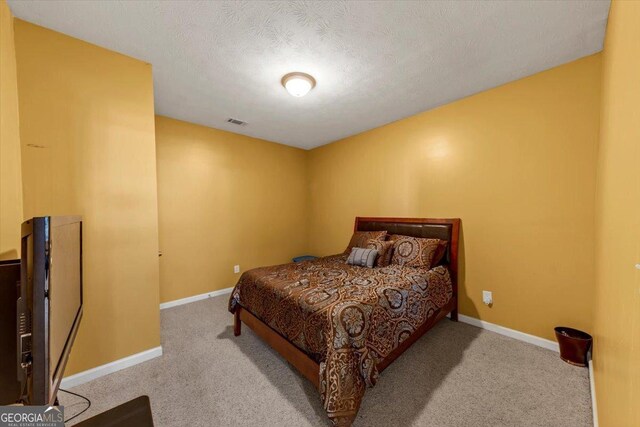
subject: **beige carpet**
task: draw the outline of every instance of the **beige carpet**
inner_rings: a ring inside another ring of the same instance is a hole
[[[382,374],[377,385],[366,392],[355,426],[592,426],[588,369],[571,366],[561,361],[556,353],[473,327],[445,319],[416,343]],[[245,326],[241,337],[232,337],[232,317],[226,310],[227,297],[223,296],[161,311],[163,356],[76,387],[72,390],[87,396],[94,402],[92,408],[75,422],[143,394],[150,396],[156,426],[325,426],[329,424],[324,414],[318,394],[309,383]],[[60,398],[68,418],[85,406],[78,399],[60,392]]]

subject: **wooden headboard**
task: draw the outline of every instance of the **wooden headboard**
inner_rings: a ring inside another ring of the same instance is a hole
[[[380,231],[385,230],[390,234],[396,234],[427,238],[435,238],[448,241],[447,253],[440,264],[447,265],[450,271],[453,287],[453,293],[455,298],[457,298],[458,258],[459,234],[461,220],[458,218],[438,219],[430,218],[403,218],[381,217],[356,217],[355,222],[354,231]]]

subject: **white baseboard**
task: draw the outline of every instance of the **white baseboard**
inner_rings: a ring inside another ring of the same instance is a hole
[[[599,426],[597,405],[595,383],[593,365],[593,361],[590,355],[588,363],[590,384],[591,399],[592,407],[593,423],[594,427],[598,427]]]
[[[63,378],[61,385],[62,388],[71,388],[85,383],[95,379],[152,359],[162,355],[162,347],[159,346],[154,348],[138,353],[126,357],[70,376]]]
[[[222,295],[231,293],[234,287],[230,287],[206,293],[180,299],[163,303],[160,304],[160,309],[164,309],[173,307],[205,299]]]
[[[557,352],[559,352],[559,347],[558,343],[553,341],[501,326],[465,315],[459,314],[458,317],[459,321],[509,337]]]

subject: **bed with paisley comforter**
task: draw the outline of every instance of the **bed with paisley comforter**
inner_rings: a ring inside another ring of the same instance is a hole
[[[385,267],[369,268],[346,264],[347,254],[330,256],[308,261],[253,269],[244,273],[232,293],[229,304],[230,311],[236,314],[236,334],[240,334],[240,320],[245,322],[290,361],[318,386],[324,407],[329,417],[335,425],[350,425],[355,418],[366,388],[376,384],[378,373],[440,319],[450,312],[456,313],[457,305],[455,278],[457,267],[457,240],[459,220],[356,218],[356,230],[366,227],[384,227],[393,229],[392,224],[441,224],[436,221],[454,221],[449,228],[449,248],[443,264],[430,269],[391,264]],[[423,235],[433,230],[408,228],[400,231]]]

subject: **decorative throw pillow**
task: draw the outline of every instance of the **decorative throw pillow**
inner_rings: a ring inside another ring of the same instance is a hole
[[[349,253],[353,247],[365,248],[368,241],[373,240],[384,241],[386,237],[387,231],[356,231],[352,236],[348,246],[344,253]]]
[[[368,241],[366,247],[370,249],[374,249],[378,252],[378,256],[375,263],[375,267],[385,267],[389,265],[391,261],[391,257],[393,252],[393,246],[395,242],[390,240],[386,241],[372,240]]]
[[[404,266],[421,267],[429,269],[432,267],[434,258],[440,244],[440,239],[435,239],[421,238],[399,235],[392,235],[389,239],[395,241],[391,263]]]
[[[434,255],[431,265],[434,266],[438,266],[445,255],[447,250],[448,241],[444,240],[439,240],[439,244],[437,249]]]
[[[347,264],[365,267],[372,268],[378,253],[375,249],[369,249],[354,247],[351,252],[347,260]]]

